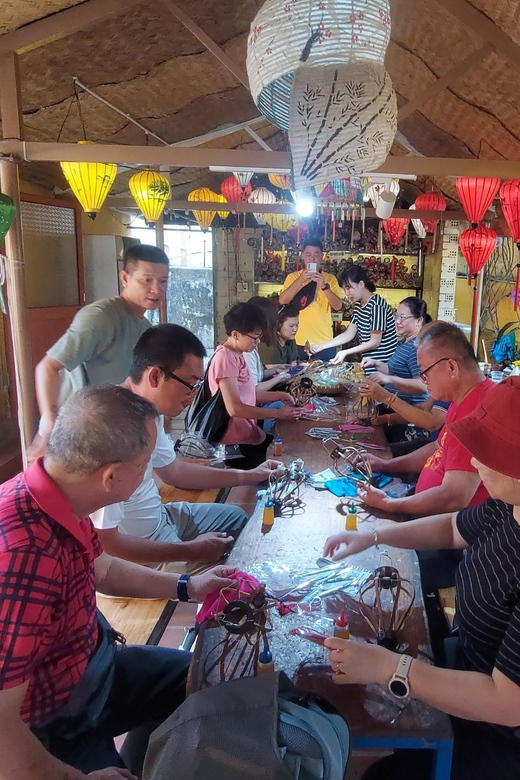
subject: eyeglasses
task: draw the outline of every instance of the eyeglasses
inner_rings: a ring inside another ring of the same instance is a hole
[[[395,314],[394,316],[396,321],[401,321],[406,320],[412,318],[416,319],[415,318],[413,315],[403,315]]]
[[[167,377],[175,380],[181,384],[185,387],[192,393],[199,389],[202,385],[205,379],[200,379],[192,385],[185,380],[181,378],[174,373],[167,370],[163,368],[160,368]]]
[[[437,365],[441,362],[446,361],[451,359],[452,358],[445,357],[440,359],[419,374],[419,378],[423,381],[426,381],[427,376],[430,371]]]
[[[245,335],[249,338],[256,343],[260,342],[262,338],[263,334],[258,335],[244,334]]]

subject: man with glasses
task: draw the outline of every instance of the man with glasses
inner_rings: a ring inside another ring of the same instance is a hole
[[[426,326],[417,339],[417,359],[421,371],[420,378],[426,385],[431,396],[436,400],[450,403],[444,426],[436,442],[432,442],[407,455],[387,460],[371,456],[374,470],[397,476],[413,473],[419,474],[415,495],[398,498],[389,498],[383,491],[370,487],[362,490],[362,498],[368,505],[385,511],[419,516],[456,511],[487,499],[488,495],[471,461],[471,455],[449,431],[449,425],[471,413],[485,395],[493,386],[492,381],[485,378],[479,368],[473,349],[462,331],[455,324],[438,321]]]
[[[217,504],[190,504],[186,502],[163,504],[153,476],[154,470],[163,482],[183,489],[226,488],[241,485],[255,485],[264,481],[279,464],[274,461],[267,461],[257,468],[248,472],[232,469],[219,469],[176,458],[172,441],[165,433],[163,416],[176,417],[189,406],[204,376],[203,360],[206,350],[197,337],[185,328],[171,323],[148,329],[140,338],[134,350],[130,375],[122,385],[155,405],[161,416],[157,421],[157,441],[141,485],[128,500],[99,510],[92,517],[105,551],[113,556],[136,562],[178,571],[180,562],[187,562],[188,572],[196,564],[218,562],[227,551],[249,518],[240,507]]]

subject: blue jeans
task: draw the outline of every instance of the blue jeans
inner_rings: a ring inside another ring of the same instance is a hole
[[[265,433],[274,437],[275,433],[276,425],[276,419],[265,419],[261,421],[261,426]],[[283,402],[279,401],[275,401],[270,403],[260,405],[265,409],[267,408],[272,409],[279,409],[284,406]]]
[[[302,346],[298,344],[298,359],[305,362],[311,359],[311,360],[318,359],[326,362],[330,360],[335,357],[337,349],[334,347],[322,350],[318,353],[314,354],[309,357]]]
[[[184,701],[186,681],[191,655],[183,651],[147,645],[122,647],[117,650],[115,658],[115,676],[107,703],[95,727],[69,740],[52,733],[52,722],[46,729],[42,742],[53,756],[87,774],[94,771],[112,766],[126,768],[140,777],[150,734]],[[129,733],[119,754],[115,747],[114,737]]]

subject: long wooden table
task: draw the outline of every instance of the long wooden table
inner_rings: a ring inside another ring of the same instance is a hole
[[[437,751],[433,776],[437,780],[447,780],[450,774],[452,735],[449,717],[434,709],[412,699],[401,711],[391,695],[376,686],[337,686],[332,682],[325,649],[287,634],[291,626],[312,622],[301,616],[275,616],[273,621],[274,627],[269,639],[276,668],[285,671],[301,688],[323,695],[341,712],[351,728],[354,749],[428,748]],[[257,501],[255,489],[232,489],[228,501],[250,508],[255,504],[253,516],[237,541],[229,557],[229,564],[246,571],[256,571],[262,562],[270,566],[277,563],[294,570],[314,569],[317,558],[322,555],[324,541],[330,535],[344,529],[345,519],[338,511],[340,500],[327,491],[318,491],[306,486],[303,495],[305,509],[303,513],[276,519],[272,531],[264,537],[261,532],[263,504]],[[381,564],[392,564],[415,587],[416,595],[414,607],[399,637],[400,641],[408,645],[406,652],[427,660],[431,659],[430,642],[420,583],[419,565],[414,551],[387,548],[390,560],[372,548],[349,559],[356,566],[371,572]],[[306,468],[313,474],[331,466],[331,460],[321,441],[306,436],[305,432],[317,423],[299,421],[281,423],[280,432],[284,447],[282,460],[287,463],[299,457],[303,458]],[[204,631],[196,645],[188,689],[192,692],[209,683],[205,676],[205,660],[223,637],[223,628],[217,627]],[[348,599],[345,605],[349,613],[352,636],[371,638],[370,630],[363,618]],[[360,508],[358,515],[358,530],[370,529],[379,523],[392,521],[378,519]],[[387,446],[380,428],[357,438]],[[342,605],[341,597],[336,596],[325,607],[336,616]]]

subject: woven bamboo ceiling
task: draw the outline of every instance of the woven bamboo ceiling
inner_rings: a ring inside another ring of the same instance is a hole
[[[21,54],[20,61],[26,140],[75,142],[83,136],[74,95],[73,76],[171,144],[259,116],[247,89],[192,35],[170,11],[166,1],[138,2],[80,31]],[[392,0],[392,37],[386,61],[402,109],[409,101],[417,101],[416,109],[400,119],[398,136],[391,153],[398,155],[413,153],[433,157],[445,157],[520,160],[520,114],[516,105],[520,88],[520,3],[498,0]],[[193,21],[244,71],[247,33],[262,0],[200,0],[183,6]],[[81,91],[81,107],[88,138],[99,142],[125,144],[144,144],[144,134],[138,127],[89,95]],[[70,0],[3,0],[0,33],[7,34],[79,3]],[[200,169],[183,168],[171,171],[173,198],[182,198],[195,185],[217,186],[223,176]],[[24,164],[22,176],[49,189],[67,187],[57,164]],[[205,147],[259,149],[258,145],[244,129],[206,142]],[[274,150],[286,148],[283,134],[265,121],[253,128]],[[452,181],[440,178],[434,182],[448,198],[449,209],[459,207]],[[112,193],[127,193],[128,172],[121,172]],[[420,178],[417,185],[423,189],[430,183]],[[469,68],[460,64],[473,55]],[[443,87],[438,89],[437,81],[444,77]]]

